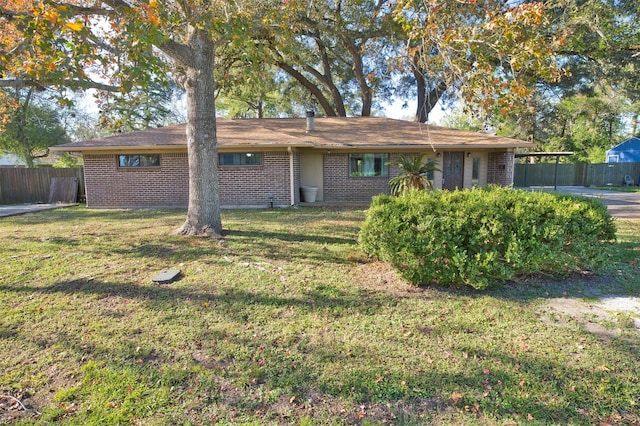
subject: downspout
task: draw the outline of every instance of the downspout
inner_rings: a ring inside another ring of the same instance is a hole
[[[294,171],[294,155],[293,151],[291,147],[288,147],[287,149],[289,153],[290,173],[290,201],[292,208],[295,204],[295,194]]]

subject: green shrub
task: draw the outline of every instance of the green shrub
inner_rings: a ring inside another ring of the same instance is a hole
[[[552,193],[539,193],[492,186],[483,188],[461,191],[411,191],[401,197],[382,195],[374,198],[359,235],[359,241],[366,254],[388,262],[407,280],[416,285],[436,283],[449,286],[464,284],[480,289],[521,276],[540,274],[562,276],[580,269],[592,269],[601,265],[606,257],[606,248],[615,238],[615,226],[605,207],[599,200]]]

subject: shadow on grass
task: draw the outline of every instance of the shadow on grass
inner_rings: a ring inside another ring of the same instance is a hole
[[[79,206],[56,210],[47,210],[11,217],[10,220],[23,224],[32,224],[58,222],[64,222],[80,220],[84,221],[97,219],[111,221],[122,221],[142,219],[154,220],[173,217],[178,219],[182,217],[186,211],[185,209],[89,209],[84,206]]]
[[[269,231],[250,231],[230,230],[220,245],[217,240],[201,239],[190,241],[181,237],[171,237],[158,241],[139,242],[130,247],[107,248],[109,254],[121,256],[163,260],[169,260],[175,263],[197,260],[205,260],[220,265],[229,265],[229,256],[239,261],[249,261],[257,257],[269,260],[337,264],[353,264],[361,261],[361,256],[354,255],[356,244],[355,239],[307,234],[286,233]],[[54,243],[76,246],[78,242],[55,238]]]
[[[344,226],[344,222],[350,222],[364,219],[365,210],[348,207],[303,207],[299,208],[264,209],[222,209],[221,213],[224,231],[228,228],[225,224],[246,221],[253,223],[276,224],[281,223],[285,224],[292,221],[297,224],[312,223],[319,220],[336,223],[340,226]],[[173,208],[157,209],[151,208],[129,209],[88,209],[85,205],[57,210],[47,210],[6,218],[22,224],[32,224],[58,222],[101,220],[111,221],[154,220],[171,218],[176,220],[176,227],[180,226],[186,217],[186,208]]]
[[[254,309],[259,306],[282,307],[294,307],[307,311],[330,308],[348,308],[362,306],[363,302],[359,293],[348,293],[332,288],[330,294],[324,294],[322,285],[316,289],[311,289],[303,295],[296,297],[289,297],[279,296],[267,293],[251,292],[229,288],[219,290],[213,287],[208,291],[177,287],[173,284],[162,285],[158,284],[141,285],[113,283],[96,280],[87,281],[82,280],[57,283],[47,287],[17,286],[8,286],[0,285],[0,292],[13,293],[56,294],[54,293],[94,295],[102,297],[117,296],[128,299],[134,299],[149,302],[149,308],[161,311],[181,303],[206,302],[223,309],[241,305]],[[368,299],[368,309],[380,309],[384,304],[384,298]],[[228,315],[232,317],[236,314],[232,309]],[[388,301],[389,306],[393,306],[394,301]],[[247,316],[242,312],[241,319]]]
[[[296,233],[288,233],[268,231],[253,231],[229,230],[226,236],[232,239],[240,239],[244,241],[252,241],[254,242],[259,240],[270,241],[274,240],[286,242],[298,242],[303,243],[307,242],[325,245],[340,244],[347,244],[354,245],[357,243],[356,239],[350,238],[330,237],[319,235],[315,235],[306,233],[302,234]]]
[[[457,370],[442,371],[425,363],[414,363],[412,368],[403,367],[404,359],[387,359],[366,341],[333,339],[330,344],[308,341],[302,331],[289,345],[273,336],[284,348],[262,348],[263,341],[251,337],[251,333],[217,334],[217,330],[203,330],[200,335],[202,341],[224,341],[239,348],[238,352],[218,361],[215,348],[186,340],[179,358],[171,358],[169,349],[156,354],[154,347],[139,349],[135,338],[113,329],[114,339],[103,338],[99,343],[61,329],[36,339],[18,332],[5,337],[33,342],[42,351],[59,346],[83,362],[99,361],[100,369],[93,373],[94,378],[75,391],[74,398],[89,398],[101,386],[100,377],[129,370],[148,391],[143,398],[154,398],[154,390],[168,397],[165,403],[189,393],[200,395],[212,388],[218,390],[213,399],[193,399],[190,403],[193,412],[205,411],[207,405],[216,404],[224,410],[249,413],[262,412],[277,415],[281,401],[269,401],[264,390],[287,396],[288,408],[297,411],[291,395],[306,403],[322,416],[330,415],[349,424],[360,422],[354,408],[363,405],[378,417],[370,420],[381,422],[384,418],[397,417],[418,425],[420,416],[434,416],[440,410],[473,412],[476,416],[503,420],[531,414],[533,420],[542,423],[568,422],[597,420],[602,414],[631,408],[620,404],[639,385],[633,371],[623,373],[614,369],[587,370],[573,367],[547,357],[533,356],[525,352],[514,354],[512,345],[505,344],[503,350],[492,346],[480,350],[481,345],[454,344],[455,356],[465,353],[469,360]],[[392,308],[395,302],[382,297],[367,297],[339,292],[332,298],[315,292],[299,297],[286,297],[229,290],[217,294],[167,286],[139,286],[99,282],[81,283],[58,283],[50,288],[0,287],[0,291],[118,296],[150,302],[147,306],[159,312],[175,311],[176,305],[207,301],[233,319],[242,327],[252,322],[252,312],[263,307],[293,307],[302,311],[321,311],[352,308],[352,315]],[[190,310],[162,317],[162,321],[182,321],[197,312]],[[625,347],[612,343],[610,350],[621,357],[628,355]],[[427,398],[437,402],[438,408],[421,405]],[[548,400],[528,397],[530,393],[547,396]],[[327,366],[337,369],[335,374],[327,374]],[[158,348],[163,345],[161,338],[152,344]],[[602,413],[588,412],[597,405]],[[152,415],[142,410],[137,416]],[[590,407],[583,413],[578,412],[581,407]],[[328,408],[325,401],[335,401]],[[407,337],[404,345],[412,345]],[[341,414],[345,406],[350,410]]]

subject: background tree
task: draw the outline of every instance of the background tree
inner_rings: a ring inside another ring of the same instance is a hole
[[[3,86],[21,86],[62,87],[74,89],[96,88],[120,93],[124,96],[132,92],[132,87],[150,87],[154,84],[166,84],[170,70],[187,93],[187,139],[189,162],[189,204],[186,221],[178,232],[185,234],[220,236],[222,232],[218,191],[217,148],[215,113],[215,89],[214,70],[216,46],[227,44],[242,45],[251,35],[247,30],[258,26],[274,7],[275,2],[215,2],[192,0],[159,2],[155,0],[141,1],[105,0],[101,3],[83,2],[7,0],[0,7],[0,71]]]
[[[549,24],[544,28],[548,36],[558,41],[555,52],[557,60],[568,70],[559,80],[551,81],[537,78],[536,91],[526,105],[515,105],[503,114],[499,111],[488,109],[484,111],[484,118],[499,134],[536,141],[540,150],[554,150],[573,151],[577,153],[565,161],[584,161],[599,162],[604,161],[605,151],[613,145],[638,132],[638,115],[640,99],[640,27],[636,24],[640,18],[640,2],[625,0],[561,0],[545,4]]]
[[[4,111],[6,123],[0,135],[0,149],[15,154],[24,162],[27,167],[34,167],[36,159],[46,157],[49,153],[49,147],[58,144],[69,142],[69,138],[60,121],[57,111],[38,98],[33,88],[20,89],[16,88],[12,90],[4,90]]]
[[[186,122],[185,117],[179,114],[175,109],[174,103],[184,95],[184,91],[179,88],[174,84],[162,84],[155,82],[147,86],[134,86],[126,93],[107,91],[96,92],[95,96],[97,109],[99,108],[97,125],[109,133],[124,133]]]
[[[407,34],[410,59],[415,74],[431,81],[424,87],[436,92],[430,98],[425,96],[422,103],[426,112],[430,109],[429,104],[446,90],[455,91],[468,108],[475,111],[482,110],[504,115],[530,101],[539,81],[557,81],[563,74],[563,70],[554,59],[557,51],[565,41],[551,32],[551,20],[543,2],[529,2],[493,0],[463,2],[442,0],[404,0],[397,3],[396,17]]]
[[[309,93],[312,99],[310,103],[319,107],[326,116],[372,115],[381,100],[390,97],[394,89],[393,74],[397,75],[391,59],[400,54],[402,42],[396,35],[400,27],[393,20],[391,0],[351,0],[310,2],[299,0],[287,1],[287,10],[281,13],[277,24],[264,29],[264,56],[287,75],[287,79],[295,81]]]

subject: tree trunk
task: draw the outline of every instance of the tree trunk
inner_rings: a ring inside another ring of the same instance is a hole
[[[447,85],[441,81],[437,86],[427,93],[427,84],[423,73],[414,69],[414,77],[416,78],[417,92],[417,108],[414,121],[423,123],[427,122],[429,114],[436,105],[440,98],[447,89]]]
[[[437,86],[427,93],[428,88],[426,75],[419,65],[419,57],[417,53],[413,58],[411,69],[416,81],[417,95],[417,109],[414,121],[424,123],[428,121],[428,116],[448,87],[447,84],[441,81]]]
[[[193,29],[190,35],[188,43],[193,53],[190,66],[186,68],[186,77],[185,86],[187,98],[187,134],[189,181],[189,196],[186,222],[175,232],[185,235],[198,235],[222,238],[222,229],[219,196],[218,167],[218,152],[216,132],[214,67],[215,45],[205,31]]]
[[[360,49],[353,40],[345,35],[343,35],[342,38],[344,44],[351,55],[353,62],[353,69],[360,91],[362,103],[361,116],[371,116],[371,113],[373,101],[373,91],[367,81],[367,77],[364,73],[364,67],[362,54]]]

